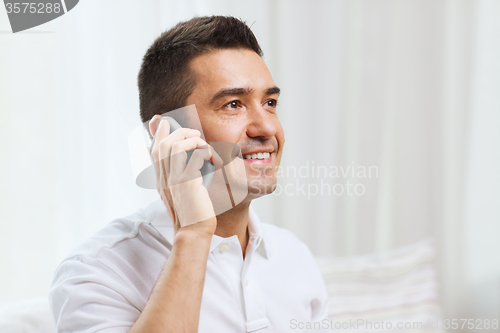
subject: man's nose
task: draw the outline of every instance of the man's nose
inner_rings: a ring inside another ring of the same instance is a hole
[[[272,137],[276,134],[277,128],[275,121],[275,115],[271,113],[267,110],[261,105],[256,105],[249,110],[248,114],[248,118],[249,124],[247,128],[247,137],[258,137],[266,139]]]

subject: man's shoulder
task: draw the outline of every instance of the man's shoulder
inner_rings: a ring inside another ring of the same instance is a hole
[[[148,217],[144,210],[140,209],[133,213],[113,220],[96,233],[86,239],[63,259],[55,271],[49,293],[49,299],[55,319],[68,322],[73,320],[74,315],[90,304],[99,304],[105,307],[112,304],[117,304],[133,317],[137,315],[137,309],[142,309],[161,270],[168,250],[164,245],[164,241],[161,236],[150,224]],[[86,321],[91,322],[98,319],[100,314],[92,313],[87,313]],[[108,322],[118,318],[107,318]]]
[[[145,241],[153,244],[162,241],[160,234],[153,228],[142,208],[130,214],[111,221],[101,229],[91,236],[86,239],[66,256],[65,260],[75,259],[83,257],[89,257],[94,258],[105,257],[111,253],[118,254],[125,256],[129,253],[136,251],[138,247],[144,247]]]
[[[85,240],[64,258],[55,271],[51,288],[51,298],[63,297],[62,295],[84,283],[91,289],[96,285],[106,286],[112,289],[121,290],[134,299],[134,304],[140,304],[150,291],[151,287],[158,276],[169,253],[169,248],[167,242],[156,229],[154,229],[142,208],[131,214],[113,220],[96,233]],[[131,291],[125,291],[128,287]]]

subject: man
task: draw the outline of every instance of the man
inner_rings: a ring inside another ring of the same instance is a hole
[[[134,214],[114,221],[72,253],[57,269],[50,294],[50,301],[59,332],[298,332],[296,323],[317,322],[327,317],[327,295],[322,278],[308,248],[288,231],[261,222],[249,206],[253,199],[272,192],[276,186],[276,170],[280,161],[285,140],[283,130],[276,113],[279,91],[261,57],[262,52],[256,39],[246,24],[232,17],[213,16],[196,18],[179,24],[159,37],[144,56],[138,82],[140,95],[141,117],[155,138],[152,154],[155,165],[160,199]],[[202,184],[200,169],[206,159],[220,164],[220,158],[206,142],[227,142],[237,144],[243,156],[249,194],[233,208],[216,216],[208,191]],[[161,114],[188,105],[195,105],[206,138],[202,140],[198,131],[183,127],[170,134],[169,122],[162,120]],[[187,164],[185,152],[195,150]]]

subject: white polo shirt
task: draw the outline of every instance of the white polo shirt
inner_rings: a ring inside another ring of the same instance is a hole
[[[250,208],[249,239],[245,259],[242,255],[240,244],[236,235],[226,238],[214,235],[211,242],[201,306],[199,332],[215,333],[254,332],[313,332],[313,330],[299,330],[295,322],[320,322],[327,317],[328,298],[324,282],[312,255],[306,245],[290,232],[272,225],[260,222],[254,211]],[[171,250],[174,238],[173,225],[162,201],[158,198],[145,209],[141,209],[126,217],[113,221],[71,253],[57,268],[51,288],[49,298],[54,318],[59,332],[127,332],[137,319],[145,305]]]

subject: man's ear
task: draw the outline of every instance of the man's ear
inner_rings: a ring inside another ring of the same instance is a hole
[[[154,137],[156,132],[158,128],[159,123],[161,119],[161,115],[156,114],[150,121],[149,124],[149,130],[152,137]]]

